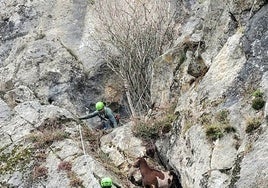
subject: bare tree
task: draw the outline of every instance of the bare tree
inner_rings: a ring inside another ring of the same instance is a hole
[[[137,112],[141,113],[147,111],[151,102],[150,97],[151,67],[153,61],[162,54],[165,49],[169,48],[174,40],[174,33],[176,11],[168,0],[99,0],[95,2],[94,7],[97,25],[95,26],[94,37],[98,50],[94,50],[100,58],[104,60],[107,64],[123,81],[130,110],[133,116],[137,116]]]

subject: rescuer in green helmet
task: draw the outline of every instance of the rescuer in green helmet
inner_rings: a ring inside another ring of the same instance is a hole
[[[112,179],[108,177],[104,177],[106,178],[102,178],[101,181],[101,187],[104,188],[111,188],[113,183],[112,184]]]
[[[96,110],[93,112],[87,115],[78,118],[81,119],[86,119],[91,118],[97,116],[101,119],[102,125],[102,127],[100,128],[105,129],[114,128],[118,127],[119,117],[115,116],[110,108],[105,106],[103,102],[99,101],[100,102],[97,102],[95,106]]]

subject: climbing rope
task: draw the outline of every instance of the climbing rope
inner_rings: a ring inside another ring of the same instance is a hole
[[[86,158],[86,154],[87,156],[85,149],[85,147],[83,139],[82,131],[80,123],[78,123],[78,127],[80,136],[81,144],[82,144],[82,148],[84,155],[86,163],[89,163],[88,158]],[[118,188],[120,188],[122,187],[118,184],[114,182],[113,181],[113,185]],[[97,174],[93,172],[93,176],[96,178],[97,177],[99,179],[101,179],[101,177],[97,175]]]
[[[83,139],[82,132],[80,124],[78,124],[79,131],[80,137],[81,142],[84,155],[85,157],[86,155],[86,153],[84,144]]]

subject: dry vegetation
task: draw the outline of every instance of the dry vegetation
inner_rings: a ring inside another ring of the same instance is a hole
[[[256,117],[254,118],[249,118],[246,123],[246,128],[245,132],[248,133],[250,133],[259,128],[262,122],[261,118],[256,118]]]
[[[214,114],[214,115],[210,113],[208,114],[204,114],[199,118],[199,122],[204,126],[206,135],[208,140],[213,141],[214,141],[224,136],[224,134],[234,132],[236,132],[236,129],[232,126],[230,124],[228,116],[229,116],[229,111],[224,109]]]
[[[33,180],[39,179],[42,178],[47,178],[48,172],[48,171],[47,167],[43,166],[35,166],[33,172],[32,176]]]
[[[137,112],[141,114],[144,112],[148,111],[148,105],[150,105],[150,81],[151,65],[155,58],[161,55],[165,50],[171,46],[175,38],[175,22],[176,12],[173,5],[171,5],[169,1],[162,0],[158,0],[154,2],[149,1],[109,0],[101,0],[94,3],[96,19],[99,24],[96,26],[93,37],[98,48],[92,50],[100,59],[104,60],[111,69],[121,78],[124,85],[131,113],[135,117]]]
[[[93,131],[87,127],[84,127],[82,132],[83,136],[86,146],[86,152],[90,154],[92,156],[98,161],[107,169],[117,175],[122,181],[122,182],[128,178],[123,174],[122,173],[117,166],[114,165],[111,161],[108,154],[104,153],[100,148],[100,139],[104,134],[108,134],[103,130]],[[97,177],[97,174],[94,175]],[[124,183],[127,184],[127,182]]]
[[[156,112],[156,114],[148,119],[139,119],[135,121],[135,125],[132,130],[135,136],[142,139],[146,141],[152,140],[156,140],[157,139],[163,135],[171,131],[173,124],[173,123],[177,116],[174,113],[174,106],[169,106],[165,109],[161,109],[161,112]]]

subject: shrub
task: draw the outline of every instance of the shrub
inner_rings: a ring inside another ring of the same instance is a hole
[[[84,187],[83,184],[83,180],[82,180],[78,177],[77,176],[74,172],[70,172],[68,173],[68,177],[70,180],[70,186],[73,187]]]
[[[255,97],[259,97],[262,98],[263,96],[263,92],[260,91],[260,89],[258,89],[254,92],[253,93],[252,95]]]
[[[37,166],[34,168],[33,175],[33,179],[42,178],[46,178],[48,173],[48,169],[46,167],[42,166]]]
[[[165,134],[171,131],[173,123],[175,120],[177,116],[173,113],[175,109],[175,105],[166,104],[166,107],[161,109],[161,111],[158,111],[158,113],[156,117],[145,120],[136,120],[135,122],[135,126],[133,126],[132,131],[134,135],[135,136],[145,140],[149,140],[153,139],[154,140],[158,139],[161,135]]]
[[[133,130],[134,136],[147,140],[153,139],[157,139],[159,136],[159,124],[153,125],[155,124],[152,124],[150,125],[143,122],[140,122],[136,124],[133,128]]]
[[[215,118],[216,118],[217,121],[224,124],[228,124],[229,122],[228,118],[229,112],[228,110],[221,110],[221,111],[217,113]]]
[[[236,129],[230,125],[229,118],[228,120],[229,111],[227,110],[222,110],[218,112],[213,116],[211,115],[213,114],[202,114],[199,119],[200,123],[205,127],[205,132],[208,139],[214,141],[224,136],[224,133],[227,133],[236,132]]]
[[[170,132],[170,131],[172,128],[172,124],[176,117],[175,115],[170,113],[171,114],[167,114],[164,118],[154,122],[155,123],[153,123],[155,127],[157,127],[162,134],[164,134]]]
[[[258,89],[252,94],[254,98],[252,101],[252,108],[256,110],[258,110],[262,109],[265,104],[265,101],[263,99],[263,92],[260,91],[260,89]]]
[[[228,133],[235,132],[236,132],[236,129],[233,127],[229,125],[226,125],[224,128],[224,132]]]
[[[261,122],[260,118],[254,118],[250,119],[247,121],[246,130],[245,129],[246,133],[250,133],[260,127],[261,123]]]
[[[172,123],[167,123],[163,124],[163,126],[161,128],[161,133],[164,134],[165,134],[171,131],[172,127]]]
[[[42,132],[37,132],[33,133],[30,135],[30,139],[35,143],[35,147],[40,148],[45,148],[49,146],[55,141],[64,140],[62,139],[68,138],[68,134],[62,130],[58,129],[60,130],[45,130]]]
[[[265,104],[265,102],[261,97],[257,97],[253,99],[252,102],[252,108],[256,110],[259,110],[263,108]]]
[[[69,178],[70,182],[70,187],[85,187],[81,184],[83,184],[83,180],[80,179],[75,172],[72,171],[72,164],[68,161],[61,161],[58,166],[58,170],[66,171],[67,173],[67,177]]]
[[[206,127],[206,132],[205,130],[206,134],[206,137],[207,135],[208,139],[213,141],[217,140],[217,139],[222,137],[223,135],[223,133],[221,129],[218,125],[211,125]]]
[[[59,163],[58,168],[59,172],[60,170],[67,171],[71,171],[72,167],[72,164],[70,162],[66,161],[63,161]]]
[[[199,117],[199,122],[200,120],[201,124],[206,126],[207,125],[211,124],[212,120],[212,115],[210,114],[205,113],[203,114]]]

